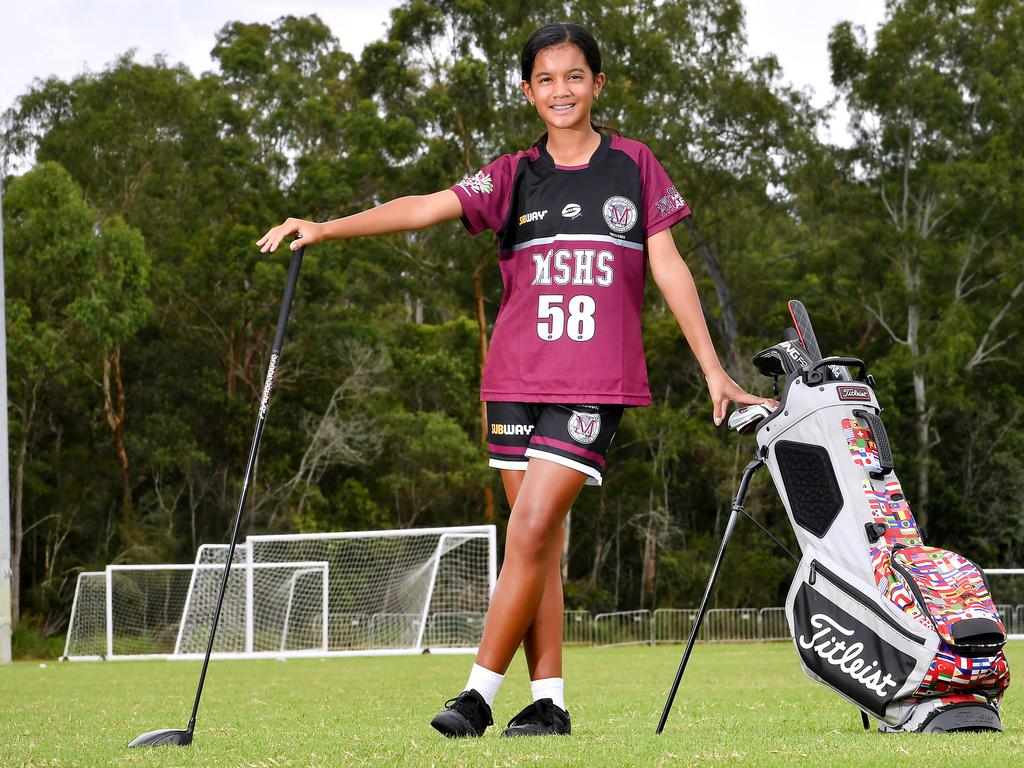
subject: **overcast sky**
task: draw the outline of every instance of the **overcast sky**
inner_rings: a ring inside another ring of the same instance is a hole
[[[97,71],[129,48],[138,49],[137,60],[145,61],[162,52],[171,63],[184,62],[195,74],[214,68],[209,55],[216,31],[230,20],[269,22],[283,15],[317,14],[329,25],[346,50],[357,55],[365,44],[384,35],[389,9],[399,3],[387,0],[177,0],[5,0],[0,19],[6,34],[0,50],[0,111],[10,107],[16,97],[26,92],[32,79],[55,75],[65,80],[85,70]],[[785,79],[800,87],[813,87],[816,104],[824,104],[833,94],[829,81],[827,39],[830,28],[841,19],[864,25],[871,35],[884,17],[885,0],[744,0],[747,7],[747,33],[751,50],[758,54],[774,52],[785,70]],[[842,110],[834,117],[831,139],[844,142],[846,118]]]

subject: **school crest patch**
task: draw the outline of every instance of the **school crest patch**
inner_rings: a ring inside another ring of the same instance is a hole
[[[602,210],[605,221],[611,231],[621,234],[627,232],[635,225],[638,219],[638,213],[636,205],[628,198],[621,196],[614,196],[605,201]]]
[[[601,422],[600,413],[587,413],[576,411],[572,411],[567,427],[568,433],[579,444],[589,444],[595,442],[600,432]]]

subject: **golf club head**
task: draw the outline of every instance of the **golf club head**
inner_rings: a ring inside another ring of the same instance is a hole
[[[753,432],[761,421],[772,413],[774,409],[769,406],[760,404],[741,407],[729,415],[728,427],[735,430],[741,434],[747,434]]]
[[[168,745],[181,746],[186,746],[192,744],[193,734],[191,730],[165,729],[161,729],[140,735],[128,744],[129,747],[164,746]]]

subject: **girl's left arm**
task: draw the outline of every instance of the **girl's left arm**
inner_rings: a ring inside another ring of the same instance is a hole
[[[775,403],[771,400],[751,395],[738,386],[722,367],[708,330],[692,275],[677,249],[669,229],[664,229],[647,239],[647,248],[652,276],[678,323],[705,376],[713,404],[713,419],[717,426],[723,422],[730,400],[740,404]]]

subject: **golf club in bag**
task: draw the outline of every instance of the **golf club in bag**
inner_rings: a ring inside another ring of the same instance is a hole
[[[186,730],[162,729],[142,734],[129,743],[129,747],[174,745],[184,746],[192,743],[197,714],[217,629],[224,597],[234,557],[242,517],[251,483],[273,384],[304,252],[304,246],[292,252],[285,289],[258,412],[245,475],[234,521],[230,543],[198,684],[190,719]]]
[[[983,572],[971,561],[952,551],[925,546],[894,468],[893,457],[875,393],[875,382],[862,360],[848,357],[822,358],[806,309],[796,300],[789,304],[794,326],[783,341],[755,355],[757,369],[784,385],[778,409],[749,405],[730,416],[730,427],[757,436],[756,458],[744,473],[722,545],[657,731],[662,730],[699,628],[727,542],[739,513],[750,474],[763,464],[769,469],[803,553],[786,600],[786,619],[803,669],[810,678],[829,687],[861,709],[865,728],[873,716],[881,732],[1000,731],[999,701],[1009,683],[1009,668],[1002,649],[1007,637]]]

